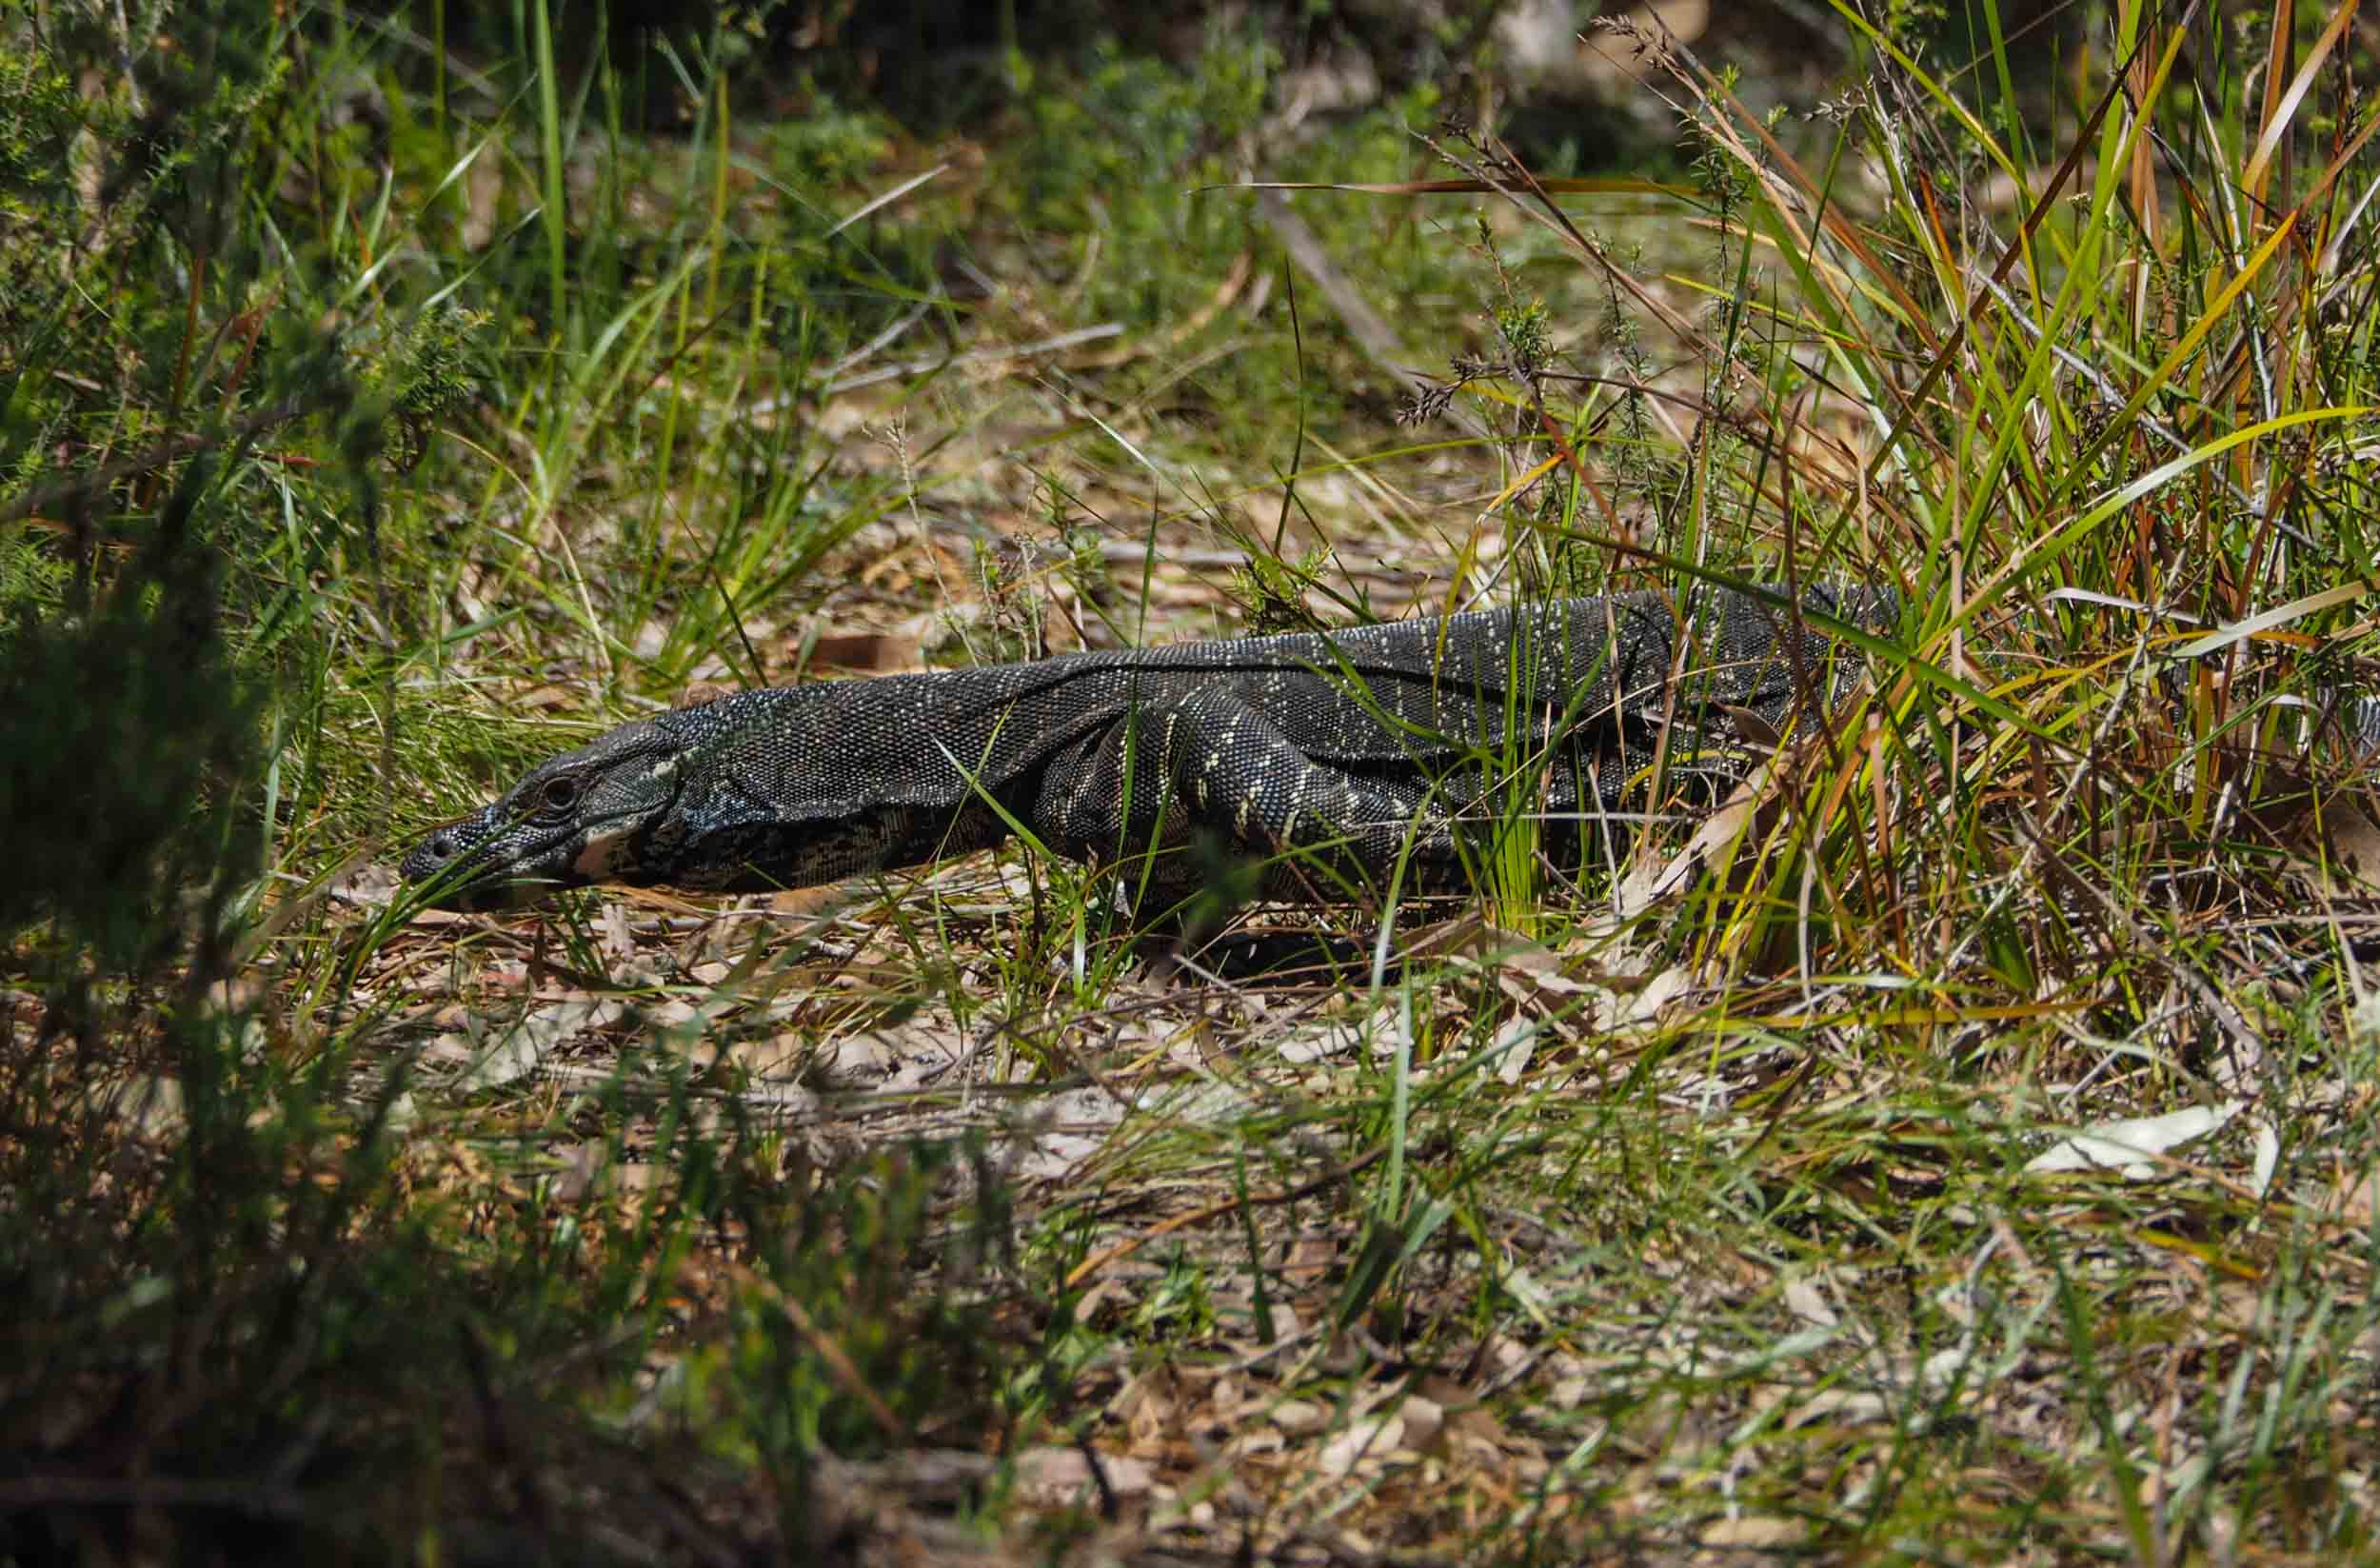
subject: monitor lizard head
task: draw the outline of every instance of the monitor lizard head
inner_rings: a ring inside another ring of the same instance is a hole
[[[677,725],[647,720],[619,727],[584,747],[537,764],[499,799],[426,835],[399,863],[405,882],[429,884],[434,904],[451,909],[488,910],[533,903],[562,889],[604,883],[644,884],[662,879],[645,867],[654,829],[665,820],[678,796],[680,768],[694,739]]]

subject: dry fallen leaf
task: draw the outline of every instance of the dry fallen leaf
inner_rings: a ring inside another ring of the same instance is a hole
[[[1437,1444],[1446,1426],[1446,1414],[1443,1406],[1434,1400],[1416,1395],[1409,1395],[1398,1406],[1398,1415],[1403,1423],[1402,1445],[1418,1452],[1426,1452]]]
[[[1770,782],[1775,775],[1773,759],[1737,785],[1725,802],[1705,819],[1686,845],[1664,864],[1643,857],[1636,858],[1614,894],[1615,914],[1624,922],[1676,893],[1706,864],[1714,863],[1750,824],[1755,815],[1770,799]]]
[[[1338,1238],[1331,1230],[1309,1226],[1297,1236],[1281,1264],[1281,1274],[1285,1283],[1297,1290],[1310,1290],[1323,1283],[1339,1255]]]
[[[2037,1175],[2107,1168],[2130,1181],[2151,1180],[2169,1168],[2159,1157],[2224,1126],[2245,1107],[2245,1101],[2228,1100],[2213,1107],[2192,1106],[2155,1117],[2116,1120],[2094,1124],[2062,1140],[2024,1167],[2025,1174]]]
[[[1401,1447],[1404,1428],[1402,1418],[1394,1414],[1360,1418],[1351,1422],[1324,1445],[1318,1461],[1324,1474],[1341,1478],[1351,1473],[1359,1463],[1368,1458],[1376,1461]]]
[[[2253,1122],[2254,1162],[2251,1185],[2254,1196],[2262,1200],[2270,1190],[2277,1168],[2281,1151],[2277,1134],[2270,1119],[2258,1118]]]
[[[1517,1017],[1508,1020],[1499,1027],[1488,1049],[1497,1075],[1506,1085],[1517,1084],[1527,1069],[1542,1026],[1537,1021]]]
[[[1031,1500],[1045,1506],[1074,1503],[1098,1507],[1102,1501],[1101,1490],[1082,1449],[1051,1445],[1028,1449],[1016,1456],[1017,1487]],[[1115,1498],[1128,1500],[1148,1495],[1155,1481],[1149,1465],[1132,1457],[1099,1453],[1099,1470]]]
[[[1810,1538],[1813,1527],[1800,1521],[1784,1518],[1754,1515],[1716,1521],[1702,1532],[1700,1539],[1704,1547],[1746,1550],[1781,1548]]]
[[[609,1026],[625,1015],[625,1003],[614,999],[581,999],[535,1008],[488,1045],[458,1075],[453,1086],[464,1093],[500,1087],[532,1074],[555,1047],[577,1035]]]
[[[112,1101],[111,1108],[130,1128],[148,1137],[160,1138],[178,1131],[187,1120],[186,1098],[181,1082],[175,1077],[133,1074],[93,1094],[93,1098],[107,1097]]]

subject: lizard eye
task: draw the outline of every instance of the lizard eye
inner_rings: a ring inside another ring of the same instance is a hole
[[[554,813],[566,812],[576,804],[580,797],[580,784],[574,777],[564,775],[548,781],[542,790],[539,804],[542,811]]]

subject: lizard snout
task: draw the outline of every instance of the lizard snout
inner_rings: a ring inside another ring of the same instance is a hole
[[[437,827],[420,841],[402,858],[398,868],[401,879],[409,883],[438,883],[434,901],[443,907],[474,909],[500,906],[505,901],[503,887],[486,885],[497,868],[491,863],[471,864],[474,861],[488,863],[486,851],[494,825],[489,808]]]

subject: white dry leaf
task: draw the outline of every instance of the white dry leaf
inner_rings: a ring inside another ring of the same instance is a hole
[[[1566,972],[1563,956],[1524,936],[1481,924],[1473,929],[1471,950],[1461,956],[1478,960],[1493,969],[1498,988],[1517,1005],[1557,1005],[1563,997],[1598,994],[1603,988]]]
[[[1104,1133],[1121,1121],[1129,1102],[1104,1086],[1093,1085],[1052,1093],[1041,1099],[1036,1105],[1037,1118],[1045,1124],[1061,1124],[1073,1131]]]
[[[1620,924],[1683,891],[1705,868],[1726,868],[1740,850],[1757,847],[1742,844],[1761,828],[1763,811],[1778,799],[1790,753],[1775,749],[1743,776],[1717,808],[1708,814],[1684,847],[1664,863],[1656,863],[1654,853],[1637,854],[1613,895],[1611,917]]]
[[[655,1033],[684,1031],[690,1038],[699,1040],[705,1031],[701,1027],[717,1009],[711,1004],[682,996],[666,996],[645,1004],[641,1021],[647,1029]]]
[[[1148,1495],[1154,1483],[1154,1473],[1145,1461],[1127,1456],[1101,1453],[1097,1457],[1101,1476],[1094,1477],[1089,1460],[1081,1450],[1052,1445],[1030,1448],[1016,1456],[1015,1471],[1018,1487],[1029,1498],[1044,1505],[1089,1502],[1095,1504],[1101,1499],[1100,1479],[1103,1477],[1107,1489],[1120,1499],[1137,1499]]]
[[[1590,983],[1581,987],[1586,1000],[1582,1007],[1573,1010],[1562,1030],[1573,1037],[1582,1034],[1607,1042],[1635,1039],[1650,1032],[1672,1003],[1690,990],[1694,982],[1685,967],[1673,966],[1650,977],[1635,976],[1625,988]],[[1536,1042],[1536,1035],[1524,1040],[1517,1026],[1508,1023],[1493,1042],[1492,1050],[1512,1047],[1518,1062],[1499,1064],[1506,1082],[1516,1082]],[[1533,1026],[1539,1036],[1549,1031],[1549,1024],[1539,1023]]]
[[[1288,1437],[1277,1430],[1266,1428],[1254,1430],[1242,1430],[1232,1439],[1234,1458],[1239,1460],[1244,1460],[1252,1457],[1269,1455],[1285,1451],[1288,1446]]]
[[[1733,842],[1741,835],[1768,796],[1775,770],[1775,760],[1771,758],[1739,783],[1724,803],[1705,819],[1685,846],[1662,865],[1638,856],[1614,896],[1615,912],[1623,922],[1679,892],[1703,866],[1722,863]]]
[[[331,899],[368,908],[384,908],[393,902],[403,885],[392,867],[378,863],[352,863],[342,872],[334,875],[323,889]]]
[[[101,1093],[113,1101],[110,1108],[139,1133],[160,1139],[178,1130],[187,1121],[187,1100],[182,1082],[175,1077],[134,1074]]]
[[[1973,1343],[1969,1340],[1934,1353],[1917,1366],[1916,1387],[1930,1395],[1938,1395],[1958,1387],[1964,1399],[1971,1400],[1979,1397],[1981,1392],[1967,1375],[1970,1366],[1976,1359]]]
[[[628,922],[625,903],[618,899],[606,902],[595,923],[599,949],[606,958],[616,961],[628,961],[640,956],[640,943]]]
[[[453,1086],[460,1092],[474,1092],[504,1086],[534,1073],[553,1048],[581,1033],[608,1026],[624,1016],[625,1004],[615,1000],[581,999],[532,1009],[476,1058],[458,1075]]]
[[[2123,1119],[2092,1124],[2062,1140],[2023,1167],[2026,1175],[2038,1175],[2106,1169],[2131,1181],[2147,1181],[2163,1173],[2166,1167],[2159,1158],[2225,1125],[2246,1106],[2243,1101],[2230,1099],[2213,1106],[2192,1106],[2152,1118]]]
[[[930,1085],[946,1073],[963,1055],[963,1035],[950,1020],[936,1013],[883,1029],[865,1030],[818,1044],[815,1073],[838,1088],[883,1093],[907,1092]]]
[[[2280,1146],[2276,1132],[2269,1119],[2257,1118],[2253,1124],[2253,1165],[2251,1184],[2254,1196],[2261,1201],[2270,1191],[2278,1164]]]
[[[1446,1425],[1446,1414],[1443,1404],[1419,1396],[1409,1395],[1398,1406],[1398,1416],[1402,1424],[1401,1446],[1425,1453],[1437,1443]]]
[[[1819,1281],[1805,1274],[1787,1279],[1782,1287],[1783,1299],[1789,1311],[1805,1323],[1824,1328],[1838,1327],[1839,1319]]]
[[[1501,1025],[1488,1047],[1489,1056],[1501,1082],[1508,1085],[1517,1084],[1528,1067],[1540,1029],[1538,1022],[1516,1017]]]
[[[1359,1060],[1370,1052],[1378,1022],[1393,1021],[1393,1008],[1381,1007],[1359,1019],[1330,1019],[1301,1028],[1281,1040],[1273,1049],[1281,1060],[1293,1064],[1304,1065],[1327,1060],[1352,1058]]]
[[[1639,1030],[1655,1022],[1662,1010],[1690,989],[1691,980],[1683,966],[1673,966],[1660,972],[1624,1000],[1610,1025],[1613,1032],[1623,1033]]]
[[[1779,1516],[1746,1515],[1716,1520],[1701,1531],[1697,1542],[1709,1550],[1775,1552],[1797,1543],[1807,1543],[1812,1538],[1812,1527],[1804,1522]]]
[[[1145,1091],[1133,1102],[1135,1110],[1194,1125],[1221,1125],[1235,1122],[1259,1109],[1251,1096],[1220,1079],[1205,1078],[1182,1084],[1161,1086]]]
[[[785,1115],[806,1115],[817,1111],[821,1098],[802,1082],[812,1061],[808,1041],[791,1032],[765,1038],[725,1042],[718,1048],[717,1059],[740,1076],[743,1103]]]
[[[560,1164],[547,1180],[547,1195],[558,1202],[573,1203],[583,1201],[595,1192],[612,1153],[608,1144],[601,1141],[582,1141],[553,1151]]]
[[[1103,1088],[1092,1087],[1062,1092],[1050,1097],[1041,1107],[1036,1125],[1020,1133],[1011,1145],[1009,1174],[1016,1180],[1058,1180],[1106,1145],[1110,1132],[1121,1120],[1126,1106]]]
[[[1794,1404],[1781,1422],[1787,1429],[1798,1429],[1823,1419],[1841,1426],[1874,1424],[1887,1419],[1892,1408],[1881,1395],[1873,1391],[1827,1387]]]
[[[1375,1415],[1355,1419],[1325,1444],[1319,1458],[1319,1468],[1327,1475],[1345,1478],[1365,1457],[1383,1458],[1401,1445],[1404,1421],[1398,1415]]]

